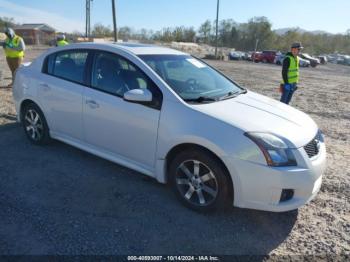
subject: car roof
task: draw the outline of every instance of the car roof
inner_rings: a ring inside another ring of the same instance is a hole
[[[135,55],[185,55],[189,55],[188,54],[181,52],[177,50],[161,46],[153,45],[149,44],[131,43],[127,43],[84,43],[74,44],[76,48],[77,47],[85,48],[88,47],[101,47],[102,50],[104,46],[105,47],[110,47],[124,50]]]

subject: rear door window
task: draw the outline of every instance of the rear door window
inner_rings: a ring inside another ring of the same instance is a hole
[[[47,61],[48,67],[48,73],[57,77],[70,81],[82,84],[84,83],[84,73],[87,59],[88,55],[88,51],[73,50],[75,51],[69,50],[71,51],[65,51],[54,54],[49,57]]]

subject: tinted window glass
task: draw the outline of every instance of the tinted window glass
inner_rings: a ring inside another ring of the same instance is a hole
[[[58,53],[57,52],[53,65],[50,65],[50,58],[48,65],[49,74],[52,69],[52,74],[58,77],[68,80],[80,83],[83,83],[84,75],[84,71],[88,53],[87,51],[67,51]]]
[[[47,60],[47,73],[52,74],[53,74],[53,71],[55,59],[55,55],[50,55],[48,59]]]
[[[155,87],[152,81],[141,71],[128,61],[125,59],[116,55],[112,55],[109,53],[102,52],[95,55],[94,62],[93,61],[92,79],[91,83],[93,87],[109,93],[114,94],[119,96],[123,96],[125,92],[134,89],[149,89],[153,93]]]

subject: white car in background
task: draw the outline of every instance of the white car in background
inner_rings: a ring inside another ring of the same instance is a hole
[[[309,63],[311,62],[307,60],[302,58],[299,58],[299,63],[300,67],[309,67],[311,63]]]
[[[275,57],[274,63],[278,65],[283,65],[283,61],[285,57],[285,55],[284,54],[280,54]],[[307,60],[300,57],[299,58],[299,66],[302,67],[309,67],[310,65],[310,61]]]
[[[229,59],[232,60],[240,60],[245,59],[245,53],[238,51],[231,51],[229,54]]]
[[[291,107],[243,88],[202,61],[182,52],[162,47],[134,44],[107,44],[83,43],[50,49],[29,65],[21,67],[16,74],[13,92],[18,117],[29,140],[35,144],[45,144],[51,138],[59,140],[152,177],[162,183],[170,183],[179,200],[190,208],[200,211],[206,211],[219,208],[229,203],[239,207],[281,212],[298,208],[315,197],[320,188],[326,163],[326,150],[322,135],[314,121],[307,115]]]

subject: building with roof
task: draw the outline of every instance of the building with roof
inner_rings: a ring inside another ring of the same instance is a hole
[[[56,31],[55,29],[46,24],[22,24],[24,25],[16,26],[14,29],[17,35],[21,36],[24,40],[26,44],[33,45],[48,44],[55,39]]]

